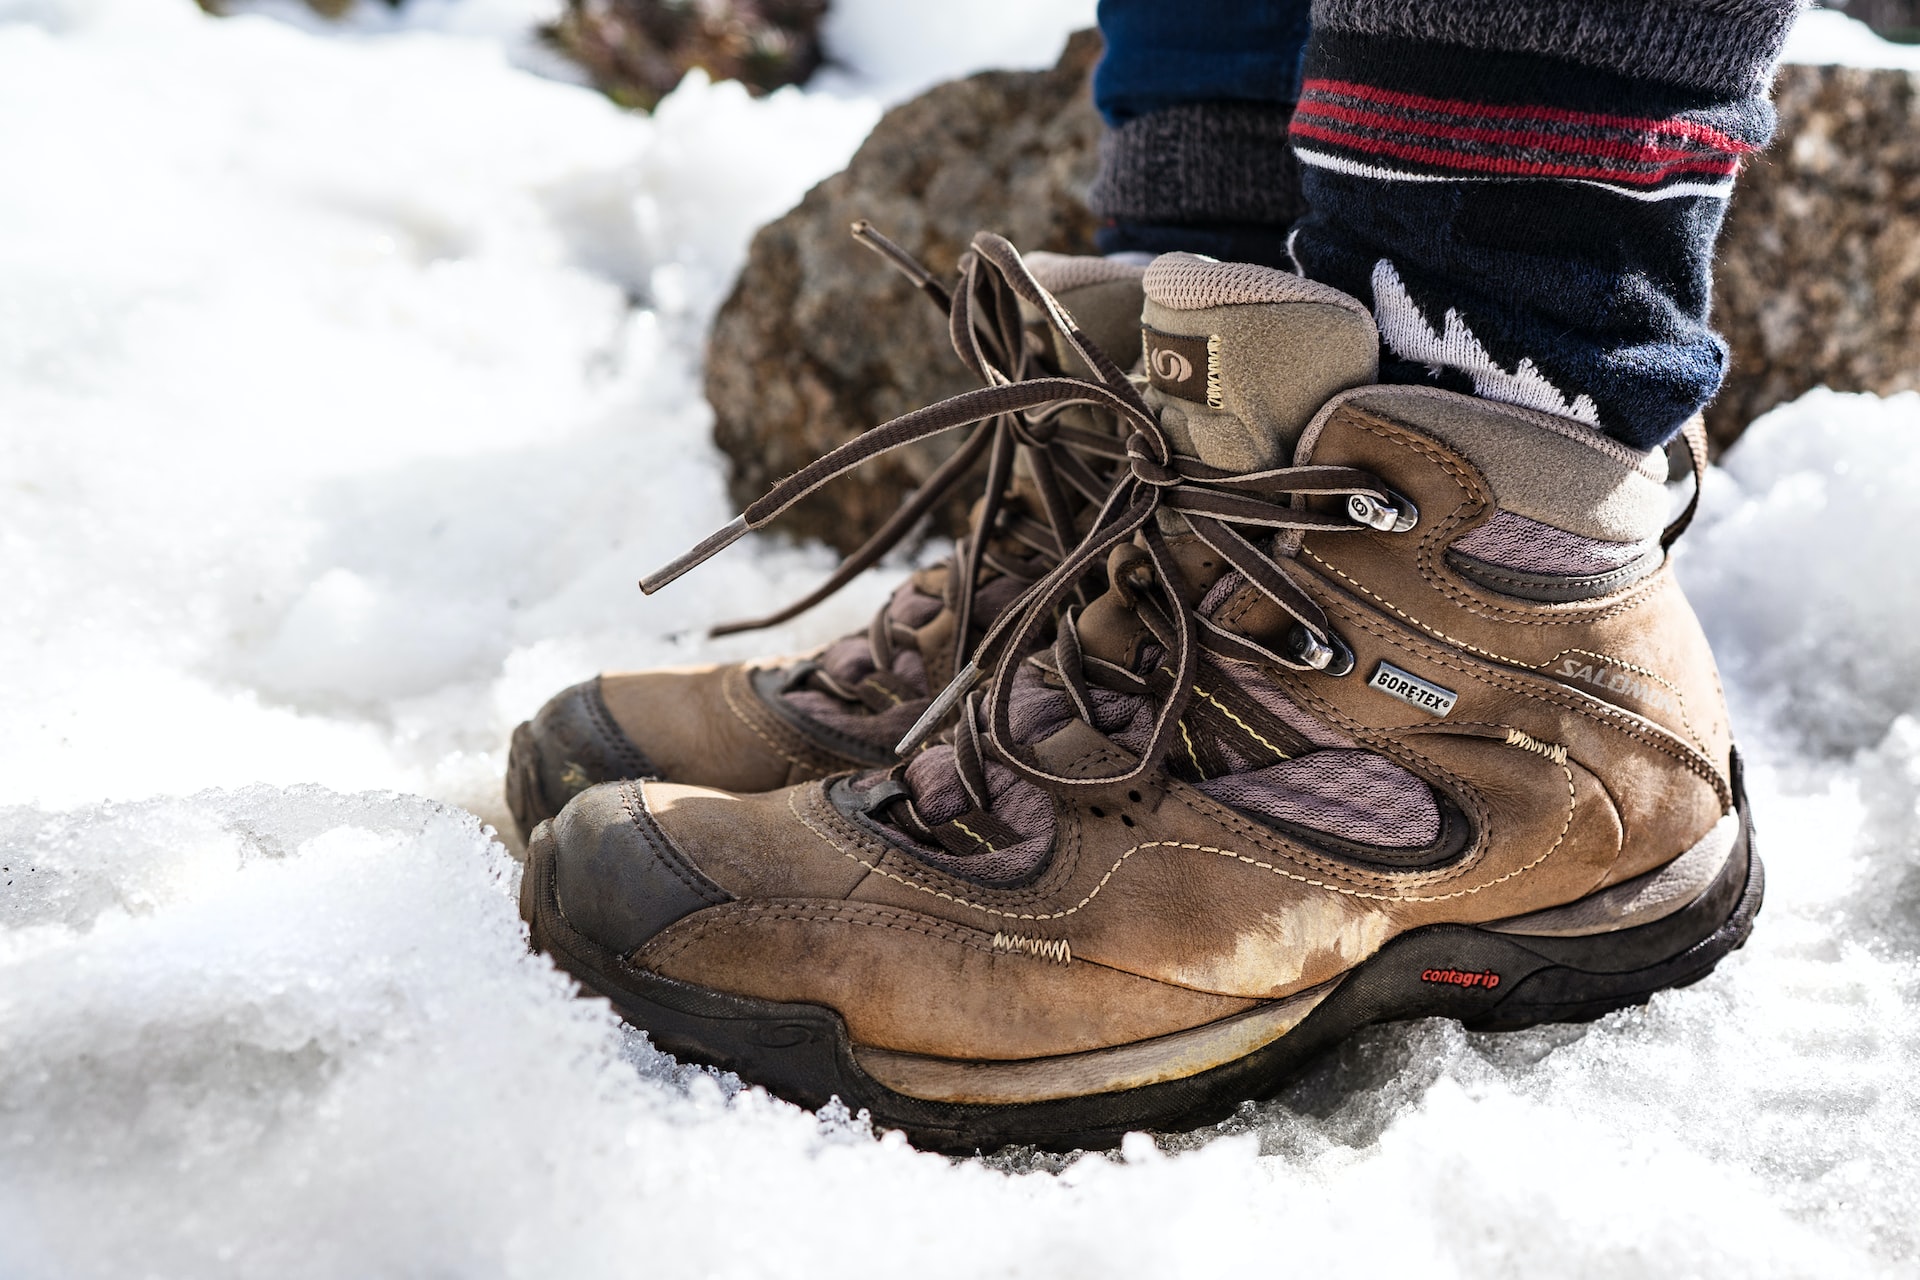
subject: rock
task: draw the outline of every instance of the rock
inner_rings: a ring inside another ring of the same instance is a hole
[[[1715,320],[1733,349],[1729,379],[1707,414],[1711,436],[1720,447],[1730,444],[1756,415],[1815,386],[1884,393],[1920,387],[1920,143],[1920,76],[1907,71],[1840,67],[1784,66],[1774,89],[1781,127],[1767,155],[1746,166],[1731,205],[1716,274]]]
[[[1086,253],[1092,244],[1093,221],[1082,200],[1092,178],[1099,125],[1086,85],[1101,45],[1096,34],[1074,36],[1055,69],[1037,72],[989,72],[942,85],[886,113],[844,171],[815,186],[795,209],[757,232],[737,286],[716,317],[708,349],[706,391],[715,411],[715,438],[731,461],[731,493],[741,506],[761,496],[772,483],[875,424],[977,384],[950,349],[943,318],[907,280],[849,236],[850,223],[864,217],[947,280],[976,230],[993,229],[1023,248]],[[937,440],[877,460],[799,505],[780,522],[785,531],[851,548],[881,523],[948,450]]]
[[[715,80],[739,80],[757,96],[786,85],[803,83],[821,63],[818,29],[827,11],[827,0],[568,0],[565,10],[541,33],[556,49],[585,69],[598,87],[622,105],[650,110],[694,67],[702,68]]]
[[[941,86],[887,114],[844,172],[818,185],[797,208],[758,232],[738,285],[716,319],[708,352],[707,392],[716,414],[715,438],[731,460],[733,497],[745,506],[775,481],[873,424],[973,386],[952,355],[939,317],[916,290],[848,236],[849,223],[865,216],[943,275],[951,273],[970,234],[985,226],[1024,247],[1086,253],[1094,224],[1082,201],[1093,174],[1100,127],[1084,83],[1099,52],[1098,36],[1078,35],[1055,70],[1035,73],[991,73]],[[1713,439],[1724,449],[1756,415],[1817,385],[1885,393],[1920,386],[1920,124],[1920,77],[1901,71],[1788,65],[1777,82],[1780,129],[1770,152],[1747,167],[1731,205],[1718,268],[1715,319],[1733,349],[1729,379],[1707,416]],[[945,452],[932,445],[915,455],[880,460],[795,509],[780,527],[850,549],[885,518]]]

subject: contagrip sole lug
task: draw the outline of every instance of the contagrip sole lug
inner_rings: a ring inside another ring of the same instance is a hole
[[[1353,970],[1293,1031],[1249,1055],[1190,1077],[1109,1093],[1028,1103],[974,1104],[932,1102],[888,1090],[860,1068],[842,1019],[829,1008],[733,996],[647,973],[574,931],[559,913],[553,886],[553,840],[545,823],[533,832],[520,899],[533,944],[673,1055],[727,1069],[797,1104],[816,1109],[835,1097],[855,1112],[865,1108],[879,1127],[902,1129],[918,1147],[947,1152],[989,1151],[1014,1142],[1054,1149],[1110,1147],[1132,1129],[1189,1129],[1227,1117],[1245,1100],[1269,1097],[1323,1052],[1368,1024],[1436,1016],[1454,1018],[1474,1030],[1512,1030],[1554,1021],[1585,1021],[1646,1001],[1658,990],[1697,982],[1746,940],[1761,904],[1764,882],[1743,794],[1737,792],[1742,832],[1715,884],[1683,910],[1651,924],[1589,937],[1530,937],[1459,925],[1433,925],[1398,936]]]
[[[539,776],[538,751],[530,722],[522,722],[512,734],[505,778],[505,800],[523,844],[530,841],[533,830],[541,823],[556,816],[558,810],[547,801]]]

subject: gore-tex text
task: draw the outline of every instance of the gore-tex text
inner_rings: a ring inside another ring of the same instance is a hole
[[[1382,661],[1368,682],[1369,686],[1439,717],[1447,716],[1457,701],[1457,694],[1453,691],[1415,676],[1389,663]]]

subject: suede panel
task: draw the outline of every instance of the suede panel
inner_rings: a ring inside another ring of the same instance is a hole
[[[1567,419],[1432,388],[1371,386],[1334,398],[1300,438],[1299,457],[1316,456],[1318,436],[1333,417],[1347,409],[1412,424],[1472,460],[1498,507],[1584,537],[1616,542],[1634,542],[1657,537],[1667,517],[1666,460],[1662,453],[1641,454]]]
[[[1377,370],[1378,338],[1370,316],[1351,307],[1320,303],[1255,303],[1176,311],[1149,298],[1143,310],[1143,323],[1162,333],[1205,339],[1218,336],[1220,409],[1148,389],[1147,396],[1177,448],[1216,466],[1240,470],[1258,470],[1282,465],[1303,428],[1332,394],[1372,380]]]
[[[1459,453],[1410,424],[1367,413],[1351,402],[1330,416],[1312,446],[1313,463],[1366,467],[1413,500],[1422,513],[1419,527],[1404,536],[1367,532],[1308,536],[1300,557],[1355,603],[1362,601],[1435,641],[1497,663],[1536,672],[1583,696],[1645,718],[1693,749],[1725,777],[1732,738],[1712,657],[1703,632],[1668,566],[1607,596],[1585,601],[1548,604],[1499,595],[1461,576],[1446,562],[1445,549],[1492,514],[1496,501],[1484,474]],[[1580,508],[1570,505],[1541,513],[1563,528]],[[1245,603],[1242,625],[1260,626],[1262,601]],[[1439,401],[1424,397],[1407,403],[1422,409]],[[1533,443],[1557,442],[1560,438],[1542,434]]]
[[[702,787],[649,783],[644,794],[653,818],[704,876],[737,898],[800,897],[839,899],[849,895],[869,873],[866,867],[811,840],[794,840],[797,825],[788,789],[755,794],[735,794]]]

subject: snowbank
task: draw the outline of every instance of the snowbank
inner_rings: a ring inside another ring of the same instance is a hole
[[[1715,480],[1681,565],[1723,656],[1752,769],[1771,891],[1752,944],[1704,984],[1588,1026],[1485,1037],[1440,1022],[1376,1030],[1220,1132],[1128,1145],[1120,1156],[947,1162],[668,1061],[527,953],[511,902],[518,868],[492,836],[506,731],[554,689],[601,666],[690,659],[699,629],[753,592],[792,593],[828,567],[824,554],[763,541],[706,565],[699,581],[643,601],[632,580],[729,516],[695,378],[702,328],[754,226],[840,164],[874,118],[885,85],[750,100],[732,87],[689,82],[649,121],[519,67],[519,0],[489,0],[500,24],[460,27],[449,4],[339,35],[259,15],[213,22],[182,0],[0,0],[0,725],[0,1238],[0,1276],[1205,1275],[1325,1270],[1346,1274],[1894,1274],[1920,1256],[1920,626],[1920,573],[1903,550],[1920,508],[1920,399],[1814,395],[1759,422]],[[825,616],[724,651],[806,643],[865,617],[884,575]],[[876,3],[851,30],[891,59],[914,29]],[[954,56],[1046,60],[1016,23],[1019,48],[969,47]]]
[[[1783,53],[1784,61],[1792,63],[1920,70],[1920,46],[1902,44],[1886,40],[1865,23],[1832,9],[1804,10],[1796,22]]]

